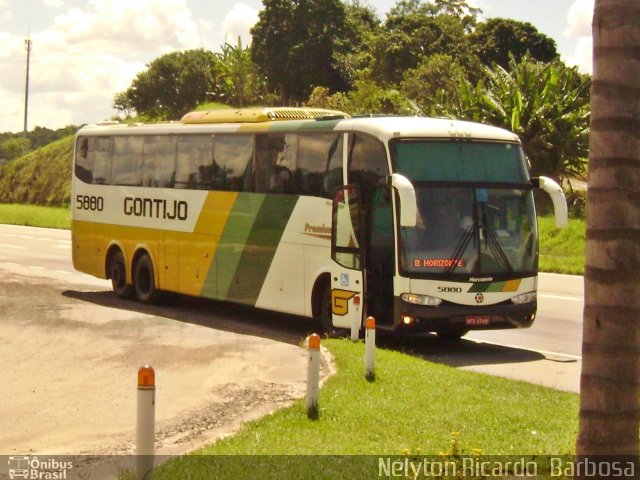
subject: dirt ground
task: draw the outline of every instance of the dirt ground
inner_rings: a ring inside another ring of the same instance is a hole
[[[162,314],[181,311],[188,318],[188,307],[152,307],[151,313],[139,311],[133,302],[131,308],[109,305],[113,295],[93,286],[68,285],[51,279],[29,277],[0,270],[0,370],[3,378],[0,405],[0,455],[60,454],[65,455],[106,455],[134,453],[137,370],[143,364],[151,364],[156,372],[156,442],[158,454],[174,454],[186,452],[231,432],[245,421],[260,416],[305,395],[307,353],[293,342],[275,341],[265,336],[236,333],[231,329],[218,329]],[[214,302],[198,308],[210,309],[218,305]]]

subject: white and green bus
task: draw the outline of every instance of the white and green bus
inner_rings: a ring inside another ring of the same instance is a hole
[[[467,122],[417,117],[351,117],[339,112],[315,109],[272,108],[192,112],[178,122],[148,125],[105,124],[82,127],[76,137],[72,189],[72,244],[75,269],[110,280],[116,295],[153,303],[163,291],[199,296],[319,319],[324,330],[360,328],[368,315],[376,318],[377,328],[401,332],[434,332],[446,337],[460,337],[469,330],[529,327],[535,319],[538,257],[538,231],[532,191],[540,187],[552,195],[558,225],[566,223],[566,203],[560,187],[548,178],[531,179],[519,137],[502,129]]]

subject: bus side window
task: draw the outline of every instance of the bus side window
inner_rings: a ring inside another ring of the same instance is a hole
[[[213,160],[213,188],[218,190],[235,191],[249,191],[249,182],[251,175],[253,152],[253,135],[222,134],[215,136],[215,142]]]
[[[94,141],[95,151],[94,155],[93,176],[93,184],[109,184],[111,180],[112,146],[113,146],[112,137],[96,137]]]
[[[343,135],[338,135],[338,137],[332,144],[328,153],[327,166],[323,183],[324,196],[331,198],[336,188],[343,185]]]
[[[295,168],[297,148],[297,135],[292,135],[278,134],[276,135],[260,135],[256,137],[256,152],[254,169],[255,179],[255,191],[261,193],[293,193],[293,175],[291,170]]]
[[[183,135],[178,138],[178,143],[176,164],[175,183],[175,188],[198,189],[207,189],[211,188],[212,180],[213,161],[212,157],[213,147],[213,136],[209,135]]]
[[[336,134],[302,134],[299,138],[299,150],[297,166],[295,173],[295,192],[306,195],[324,196],[327,197],[334,191],[332,187],[330,192],[325,190],[325,172],[332,156],[335,152],[335,148],[339,141],[339,136]],[[342,184],[341,179],[334,187]]]
[[[177,140],[175,136],[160,135],[156,136],[150,136],[145,138],[144,147],[143,174],[143,185],[152,187],[173,188],[174,184],[176,156]]]
[[[92,183],[93,177],[93,172],[95,156],[95,138],[80,138],[76,146],[75,173],[76,177],[85,183]]]
[[[112,166],[112,183],[117,185],[142,186],[142,172],[143,136],[114,136],[114,150]]]
[[[350,137],[350,151],[348,173],[348,183],[355,183],[362,186],[363,200],[367,201],[373,187],[377,185],[389,175],[387,156],[383,143],[376,139],[363,135],[357,134]]]

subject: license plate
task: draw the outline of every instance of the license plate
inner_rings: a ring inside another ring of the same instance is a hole
[[[465,324],[468,326],[486,326],[490,324],[490,321],[491,317],[487,315],[470,315],[472,316],[467,316],[466,319]]]

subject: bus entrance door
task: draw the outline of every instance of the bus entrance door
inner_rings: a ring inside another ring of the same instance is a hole
[[[337,328],[360,329],[362,325],[364,281],[362,251],[362,206],[359,186],[355,185],[347,185],[337,188],[333,199],[331,255],[333,260],[331,270],[331,296],[333,325]]]

